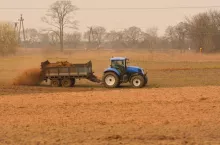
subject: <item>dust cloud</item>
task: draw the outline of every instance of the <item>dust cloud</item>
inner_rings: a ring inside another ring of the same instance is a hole
[[[15,78],[13,82],[13,85],[25,85],[32,86],[39,85],[43,80],[41,73],[41,70],[38,68],[31,68],[33,69],[28,69],[26,70],[22,73],[16,77]]]

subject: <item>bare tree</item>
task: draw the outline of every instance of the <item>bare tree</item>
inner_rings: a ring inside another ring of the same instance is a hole
[[[104,27],[100,26],[92,26],[94,27],[89,27],[89,30],[88,31],[84,33],[84,37],[86,40],[87,38],[90,46],[92,45],[96,45],[96,47],[99,47],[101,44],[105,39],[106,33],[106,29]]]
[[[194,45],[197,49],[197,51],[202,47],[205,51],[209,51],[210,48],[211,50],[213,46],[213,44],[214,46],[212,37],[215,32],[219,32],[217,31],[212,31],[213,29],[213,20],[216,20],[211,17],[210,18],[210,13],[206,12],[204,13],[200,13],[196,15],[191,18],[188,18],[186,19],[187,23],[187,30],[191,40],[193,41]],[[219,16],[219,13],[218,14]]]
[[[110,42],[114,42],[118,40],[118,37],[117,32],[112,30],[113,31],[111,31],[106,34],[106,38],[104,38]]]
[[[182,22],[178,23],[175,27],[175,33],[177,37],[178,43],[178,49],[182,50],[180,51],[183,52],[183,47],[185,46],[185,42],[187,30],[186,31],[187,26],[186,23]]]
[[[54,46],[58,46],[59,42],[59,38],[60,38],[58,34],[60,33],[56,31],[51,31],[49,32],[48,33],[48,38],[50,45]]]
[[[25,29],[26,37],[26,41],[27,41],[29,45],[33,46],[35,43],[39,41],[39,34],[37,30],[32,28],[27,28],[29,29]]]
[[[147,33],[153,37],[158,37],[158,28],[156,27],[151,27],[153,28],[149,28],[146,30],[146,34]]]
[[[43,45],[44,46],[49,45],[50,41],[49,37],[49,33],[42,33],[42,31],[39,35],[39,40],[42,46]]]
[[[9,23],[0,22],[0,55],[5,56],[10,54],[14,54],[15,56],[16,50],[16,49],[18,46],[19,45],[17,39],[17,35],[14,29],[13,25],[12,25]]]
[[[165,31],[165,37],[167,41],[168,39],[169,44],[170,42],[171,48],[175,48],[176,47],[177,39],[178,37],[176,33],[175,28],[174,26],[168,26],[166,30]]]
[[[93,36],[96,41],[98,48],[104,40],[106,33],[106,29],[104,27],[98,26],[96,27],[94,27],[93,30]]]
[[[42,18],[42,21],[50,25],[51,26],[53,26],[56,30],[54,30],[54,33],[57,29],[59,31],[60,45],[60,50],[63,51],[63,42],[64,32],[64,28],[71,28],[76,29],[77,27],[77,21],[75,21],[73,13],[77,10],[77,7],[72,4],[71,1],[67,1],[67,0],[65,1],[57,1],[51,5],[46,16]],[[51,31],[53,31],[52,29]]]
[[[88,31],[85,32],[83,36],[85,40],[86,38],[88,41],[87,47],[89,48],[93,46],[94,42],[93,28],[94,27],[88,27]]]
[[[157,43],[158,35],[158,28],[157,27],[154,27],[147,29],[145,36],[147,40],[148,38],[149,44],[150,49],[156,48],[155,47]]]
[[[80,42],[81,40],[81,33],[77,32],[72,32],[74,33],[69,33],[65,34],[65,38],[64,41],[65,39],[65,44],[66,44],[70,47],[72,47],[72,45],[75,49]]]
[[[206,52],[210,52],[219,50],[220,46],[220,41],[219,43],[220,35],[220,12],[218,11],[207,11],[209,12],[200,13],[190,18],[186,18],[187,28],[187,33],[193,45],[196,49],[198,52],[199,50],[199,48],[203,48],[203,51]]]
[[[124,30],[124,41],[127,42],[127,45],[130,45],[134,47],[135,46],[139,43],[140,39],[142,39],[142,35],[143,33],[141,29],[137,27],[133,26],[134,27],[131,27],[127,29]]]
[[[107,33],[105,38],[106,40],[109,44],[111,48],[116,48],[114,47],[120,48],[124,47],[124,42],[123,38],[124,34],[123,31],[115,31],[113,30]]]

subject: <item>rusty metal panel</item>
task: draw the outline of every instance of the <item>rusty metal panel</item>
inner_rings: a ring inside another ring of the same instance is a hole
[[[69,76],[69,68],[67,67],[63,67],[59,68],[59,76]]]

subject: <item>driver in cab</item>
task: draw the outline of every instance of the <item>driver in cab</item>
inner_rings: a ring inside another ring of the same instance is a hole
[[[121,73],[125,71],[124,70],[125,66],[120,62],[122,61],[115,61],[112,63],[112,67],[115,68],[121,72]]]

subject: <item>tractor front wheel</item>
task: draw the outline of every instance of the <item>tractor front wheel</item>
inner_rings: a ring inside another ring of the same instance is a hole
[[[132,77],[130,82],[133,87],[136,88],[140,88],[144,87],[145,83],[146,83],[144,77],[140,75],[136,75],[138,76],[134,76]]]
[[[118,87],[120,82],[119,78],[116,74],[112,72],[107,72],[109,73],[105,73],[103,77],[103,82],[105,87],[108,88],[114,88]]]

